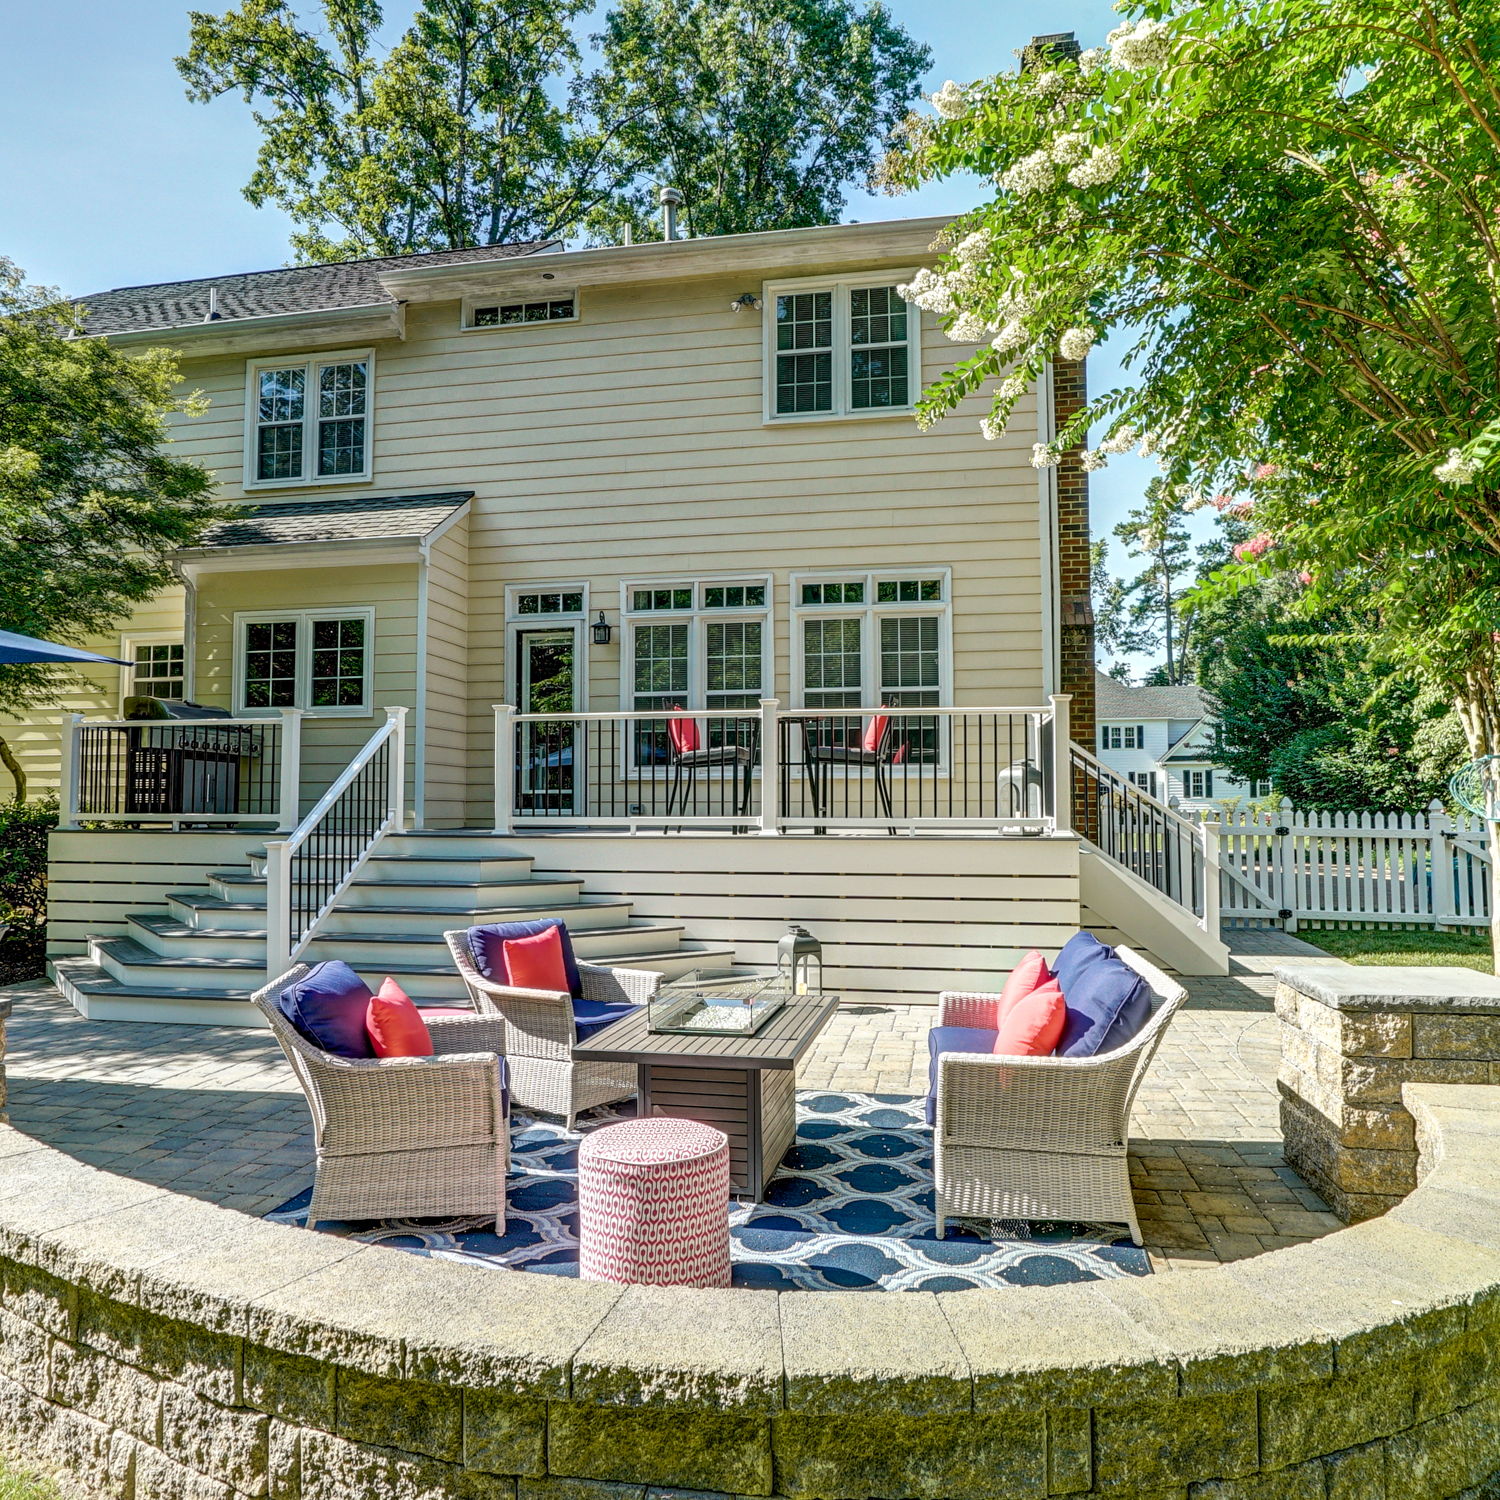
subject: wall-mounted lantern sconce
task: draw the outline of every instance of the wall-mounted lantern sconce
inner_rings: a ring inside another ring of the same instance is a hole
[[[731,302],[731,309],[737,313],[748,309],[753,310],[759,310],[762,306],[762,299],[752,292],[743,292]]]
[[[592,638],[595,645],[605,646],[610,643],[612,631],[611,626],[607,623],[604,611],[600,610],[597,621],[591,626]]]

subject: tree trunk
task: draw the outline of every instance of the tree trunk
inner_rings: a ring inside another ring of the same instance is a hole
[[[25,773],[6,740],[0,736],[0,761],[10,773],[14,781],[16,790],[14,799],[17,804],[23,804],[27,798],[27,778]]]
[[[1477,761],[1500,755],[1500,694],[1497,689],[1494,658],[1490,657],[1473,664],[1465,671],[1463,686],[1455,696],[1455,709],[1464,730],[1472,758]],[[1494,971],[1500,975],[1500,820],[1500,760],[1488,760],[1481,782],[1485,789],[1488,845],[1490,860],[1490,920]]]

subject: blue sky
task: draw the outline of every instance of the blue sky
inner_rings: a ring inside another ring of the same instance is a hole
[[[0,64],[0,249],[33,278],[75,295],[121,286],[272,267],[288,261],[287,222],[277,209],[253,209],[241,195],[259,141],[248,110],[237,96],[206,106],[188,103],[171,61],[186,45],[188,4],[182,0],[53,0],[43,6],[0,0],[5,32]],[[1031,0],[887,0],[897,20],[934,51],[929,92],[951,77],[961,82],[1015,66],[1014,52],[1034,34],[1073,30],[1085,46],[1099,43],[1118,19],[1106,0]],[[941,183],[900,199],[852,194],[845,217],[862,220],[964,211],[975,201],[976,183]],[[1093,483],[1095,535],[1103,534],[1136,503],[1155,466],[1145,460],[1115,458]],[[1090,358],[1091,388],[1103,390],[1122,378],[1107,346]],[[410,14],[412,0],[389,0],[385,12],[396,23]],[[218,9],[213,0],[195,0],[198,8]],[[1111,546],[1117,566],[1124,561],[1117,543]]]

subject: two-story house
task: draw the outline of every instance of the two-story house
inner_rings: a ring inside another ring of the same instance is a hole
[[[265,858],[245,830],[288,834],[403,708],[401,835],[338,898],[372,914],[318,911],[310,943],[401,974],[420,998],[451,994],[439,930],[472,913],[540,903],[544,886],[495,891],[490,855],[547,879],[602,936],[593,951],[659,958],[764,957],[790,918],[818,926],[845,990],[923,998],[1078,925],[1076,839],[1054,820],[1041,826],[1036,790],[1066,760],[1067,734],[1093,742],[1086,477],[1075,459],[1039,470],[1030,459],[1083,397],[1082,367],[1059,366],[991,443],[980,432],[984,395],[925,432],[912,419],[921,388],[968,351],[900,294],[946,221],[922,219],[567,251],[555,243],[497,246],[122,289],[84,299],[90,335],[180,350],[184,383],[209,397],[208,414],[175,423],[177,450],[211,467],[232,513],[176,560],[181,583],[96,647],[133,663],[69,705],[84,724],[34,723],[15,732],[36,786],[61,779],[65,829],[54,838],[51,949],[64,988],[92,1013],[203,1017],[202,995],[241,996],[267,930]],[[229,717],[215,727],[140,730],[119,725],[126,697],[193,701]],[[1070,699],[1071,728],[1052,735],[1056,695]],[[412,872],[452,882],[443,903]],[[120,831],[70,831],[91,817]],[[935,838],[985,830],[1015,838]]]

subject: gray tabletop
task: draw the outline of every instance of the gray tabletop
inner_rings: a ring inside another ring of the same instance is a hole
[[[646,1007],[573,1046],[574,1061],[645,1063],[689,1063],[708,1068],[738,1069],[793,1069],[839,1006],[838,995],[822,995],[789,1002],[752,1035],[649,1033]]]

